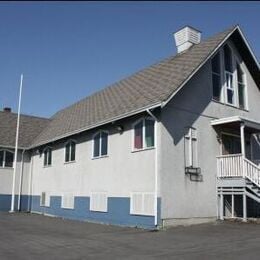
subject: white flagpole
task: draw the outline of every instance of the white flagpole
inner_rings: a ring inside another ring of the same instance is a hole
[[[15,148],[14,165],[13,177],[12,190],[11,208],[10,212],[14,212],[15,194],[15,186],[16,178],[17,164],[18,146],[19,132],[20,120],[20,116],[21,98],[22,94],[23,78],[23,74],[21,74],[20,83],[19,101],[18,106],[17,123],[16,133]]]

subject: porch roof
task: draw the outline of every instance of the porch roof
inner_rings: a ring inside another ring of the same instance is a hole
[[[212,126],[223,126],[233,128],[239,128],[240,124],[243,123],[247,129],[247,131],[249,131],[253,133],[257,133],[260,132],[260,121],[253,120],[242,116],[232,116],[234,117],[229,117],[217,119],[212,120],[211,123]]]

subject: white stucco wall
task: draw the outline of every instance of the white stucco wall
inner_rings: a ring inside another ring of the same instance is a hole
[[[124,132],[121,134],[116,130],[117,124],[104,127],[101,129],[109,131],[108,144],[108,156],[103,158],[92,159],[92,137],[95,131],[89,131],[72,138],[77,141],[76,150],[76,158],[75,162],[69,163],[64,163],[64,147],[65,141],[60,142],[52,145],[53,150],[52,157],[52,166],[48,167],[43,167],[43,155],[34,154],[33,159],[32,195],[40,195],[42,191],[47,191],[54,195],[61,195],[65,192],[71,192],[75,196],[90,196],[90,191],[106,191],[109,197],[130,197],[131,192],[154,192],[154,163],[155,149],[145,150],[144,151],[132,152],[132,124],[136,119],[129,119],[119,124],[124,126]]]
[[[210,124],[212,118],[220,118],[241,115],[260,122],[260,92],[243,62],[242,67],[247,77],[249,112],[245,111],[226,105],[212,101],[211,65],[209,61],[170,102],[162,111],[161,118],[162,122],[161,137],[162,146],[160,155],[161,175],[162,219],[194,218],[199,217],[215,217],[217,214],[216,205],[216,156],[220,154],[220,146],[217,140],[215,131]],[[184,128],[191,125],[197,129],[198,141],[198,158],[203,177],[203,182],[198,182],[191,181],[189,176],[186,176],[184,170],[185,166],[184,159]]]

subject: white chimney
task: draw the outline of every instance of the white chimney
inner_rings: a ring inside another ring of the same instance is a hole
[[[189,26],[187,26],[183,28],[175,33],[174,32],[175,43],[176,41],[177,52],[180,53],[188,49],[195,44],[199,44],[201,40],[201,32],[194,28]]]

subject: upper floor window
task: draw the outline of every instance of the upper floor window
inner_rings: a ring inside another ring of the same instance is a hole
[[[14,153],[10,151],[6,150],[1,150],[0,153],[0,167],[5,167],[9,168],[13,167],[14,155]]]
[[[67,142],[65,146],[65,162],[68,162],[75,161],[76,144],[76,143],[77,142],[70,140],[72,141]]]
[[[52,149],[50,147],[46,147],[48,148],[45,148],[43,154],[44,152],[44,166],[50,166],[52,163]]]
[[[225,73],[226,91],[227,103],[232,104],[234,104],[235,100],[234,94],[233,75],[233,67],[232,56],[232,52],[229,46],[225,44],[224,49],[224,55]]]
[[[149,118],[145,118],[147,119],[142,119],[136,123],[134,125],[134,149],[136,150],[148,148],[150,147],[154,147],[154,120]]]
[[[211,62],[212,72],[212,76],[213,94],[213,98],[218,101],[220,101],[221,97],[221,76],[220,59],[220,53],[218,52],[213,58]]]
[[[245,92],[245,75],[241,68],[241,67],[238,62],[237,65],[237,79],[238,95],[239,107],[243,109],[246,107]]]
[[[100,131],[94,135],[93,142],[93,157],[99,157],[107,155],[108,151],[108,133],[104,131]]]
[[[219,101],[244,109],[246,108],[248,104],[246,98],[246,76],[242,69],[240,62],[240,58],[235,55],[235,51],[231,47],[231,43],[227,43],[219,51],[211,60],[212,80],[213,99]]]
[[[224,57],[225,71],[231,72],[232,74],[233,70],[232,54],[232,52],[229,46],[226,44],[224,47]]]

